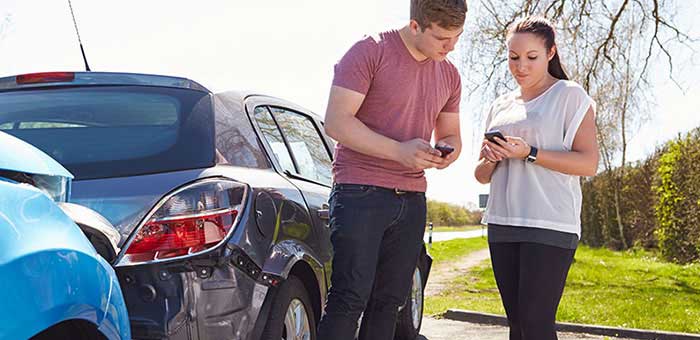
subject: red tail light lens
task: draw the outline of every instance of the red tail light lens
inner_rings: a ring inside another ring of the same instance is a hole
[[[119,264],[133,264],[168,259],[200,253],[223,242],[236,225],[246,196],[246,188],[243,184],[226,180],[207,180],[187,187],[166,198],[154,213],[137,230],[136,234],[128,245],[124,255]]]
[[[44,73],[37,73],[21,75],[16,76],[16,82],[18,85],[33,84],[41,83],[62,82],[72,82],[75,78],[75,74],[72,72],[46,72]]]
[[[144,225],[125,254],[130,254],[133,261],[146,261],[156,259],[162,259],[191,254],[204,250],[222,241],[226,236],[238,214],[237,210],[229,210],[222,212],[162,221],[154,220]]]

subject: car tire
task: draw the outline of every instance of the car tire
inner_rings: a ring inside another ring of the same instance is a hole
[[[422,323],[422,318],[424,303],[424,294],[425,278],[424,271],[419,265],[415,270],[412,279],[411,290],[406,302],[400,311],[398,317],[394,340],[415,340],[419,334]]]
[[[316,322],[313,309],[308,293],[300,279],[294,276],[289,276],[277,289],[264,330],[261,337],[262,340],[316,340]]]
[[[98,330],[96,325],[91,324],[87,321],[81,320],[80,321],[72,320],[70,321],[62,322],[30,338],[30,340],[107,340],[107,338]]]

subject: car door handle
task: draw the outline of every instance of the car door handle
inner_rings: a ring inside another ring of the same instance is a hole
[[[317,210],[318,217],[323,220],[330,220],[329,209],[321,209]]]

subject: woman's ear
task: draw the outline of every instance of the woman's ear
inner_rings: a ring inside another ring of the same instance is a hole
[[[556,53],[557,53],[556,45],[553,45],[548,54],[548,61],[551,61]]]

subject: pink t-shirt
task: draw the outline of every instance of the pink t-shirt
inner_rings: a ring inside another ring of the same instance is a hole
[[[420,62],[415,60],[403,42],[397,30],[380,33],[377,37],[366,37],[355,44],[351,48],[335,66],[334,85],[365,94],[365,99],[355,116],[374,132],[400,142],[420,138],[430,141],[439,112],[459,112],[461,85],[459,73],[452,63],[447,60],[439,62],[430,59]],[[382,159],[357,152],[339,143],[336,148],[333,171],[335,183],[372,185],[403,190],[426,192],[427,185],[423,171],[412,170],[394,161]]]

